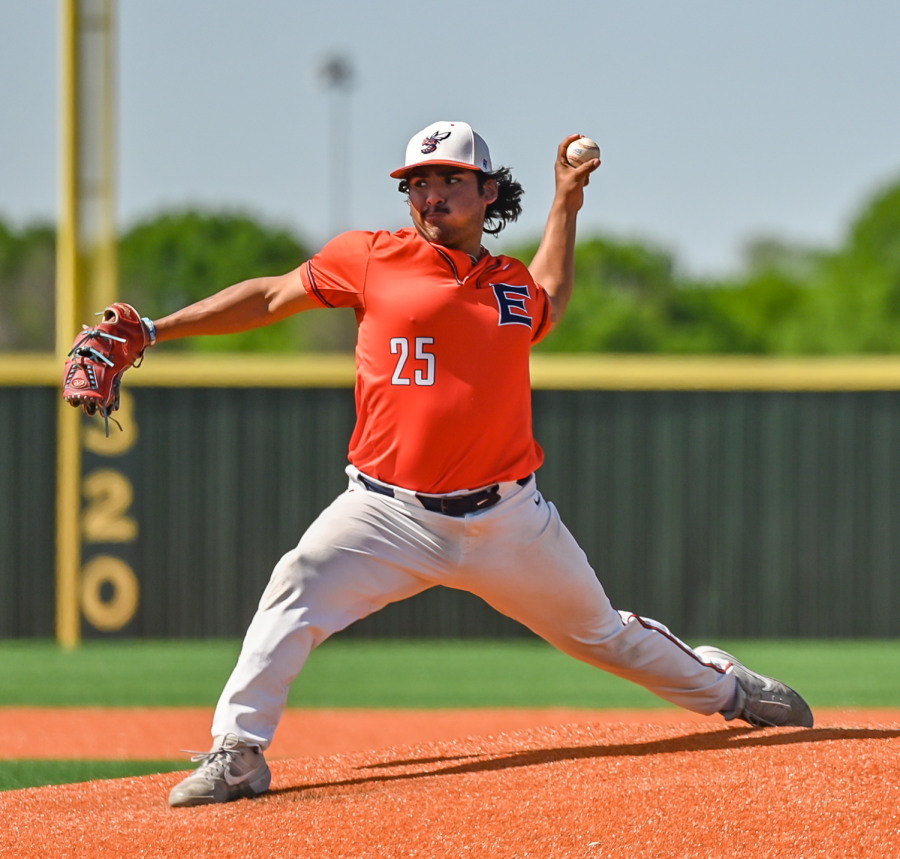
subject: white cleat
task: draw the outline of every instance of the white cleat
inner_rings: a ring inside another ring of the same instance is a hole
[[[258,747],[248,745],[232,734],[228,734],[218,742],[210,752],[196,755],[191,760],[204,762],[197,770],[172,789],[169,798],[169,805],[175,807],[187,807],[226,802],[245,797],[255,797],[267,792],[271,782],[271,772],[262,751]]]
[[[737,695],[731,709],[721,711],[726,720],[741,719],[755,727],[793,726],[812,728],[814,723],[813,715],[806,701],[794,690],[779,680],[751,671],[732,655],[721,649],[709,646],[700,646],[693,650],[703,662],[717,667],[727,673],[733,673],[737,681]]]

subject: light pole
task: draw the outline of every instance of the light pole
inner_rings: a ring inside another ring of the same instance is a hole
[[[352,146],[350,135],[350,94],[354,81],[354,70],[348,58],[338,54],[324,58],[317,70],[317,78],[329,95],[329,131],[328,135],[330,187],[329,192],[329,224],[331,238],[348,228],[351,217],[351,178],[350,174]]]

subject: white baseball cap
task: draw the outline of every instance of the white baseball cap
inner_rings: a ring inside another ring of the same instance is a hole
[[[428,126],[412,137],[406,149],[405,166],[390,173],[392,178],[402,178],[408,174],[412,168],[423,165],[454,165],[485,172],[492,172],[491,158],[488,147],[483,138],[474,131],[470,125],[464,122],[439,121]]]

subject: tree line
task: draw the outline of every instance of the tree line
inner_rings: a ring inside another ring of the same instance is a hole
[[[703,278],[682,273],[674,254],[649,242],[599,235],[582,239],[576,247],[576,288],[566,318],[538,348],[543,351],[636,353],[802,355],[887,354],[900,352],[900,180],[867,199],[837,248],[805,247],[772,237],[749,242],[739,271],[727,277]],[[134,225],[121,236],[119,253],[120,295],[146,315],[157,318],[239,280],[291,270],[310,256],[310,248],[292,232],[243,213],[185,210],[159,213]],[[0,351],[48,351],[53,349],[54,259],[55,233],[51,225],[39,224],[16,228],[0,219]],[[203,338],[165,346],[203,351],[318,351],[353,350],[356,322],[350,311],[304,313],[265,329],[225,337]],[[506,251],[528,262],[538,247],[536,242]]]

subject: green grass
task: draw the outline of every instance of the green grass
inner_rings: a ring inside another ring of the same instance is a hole
[[[5,791],[33,787],[89,781],[100,779],[121,778],[184,770],[190,768],[183,762],[163,760],[155,761],[107,761],[85,760],[60,761],[52,760],[0,760],[0,791]]]
[[[538,707],[557,706],[595,708],[668,706],[644,690],[580,663],[537,641],[331,641],[317,650],[293,687],[288,705],[310,707]],[[240,650],[236,641],[173,641],[89,642],[73,653],[61,652],[51,641],[0,641],[0,706],[213,706]],[[755,669],[778,676],[799,689],[814,707],[900,707],[900,641],[742,641],[718,642]]]
[[[0,640],[0,704],[7,706],[213,706],[239,652],[240,643],[236,641],[123,641],[87,642],[75,652],[63,652],[52,641]]]
[[[289,705],[310,707],[519,707],[648,708],[669,706],[640,688],[582,664],[537,641],[331,641],[316,651],[292,689]],[[89,642],[73,653],[62,652],[52,641],[0,641],[0,706],[192,706],[213,707],[238,655],[237,641],[165,641]],[[757,670],[777,676],[800,689],[814,707],[900,707],[900,641],[716,641]],[[188,768],[186,761],[0,761],[0,790],[174,771]]]

